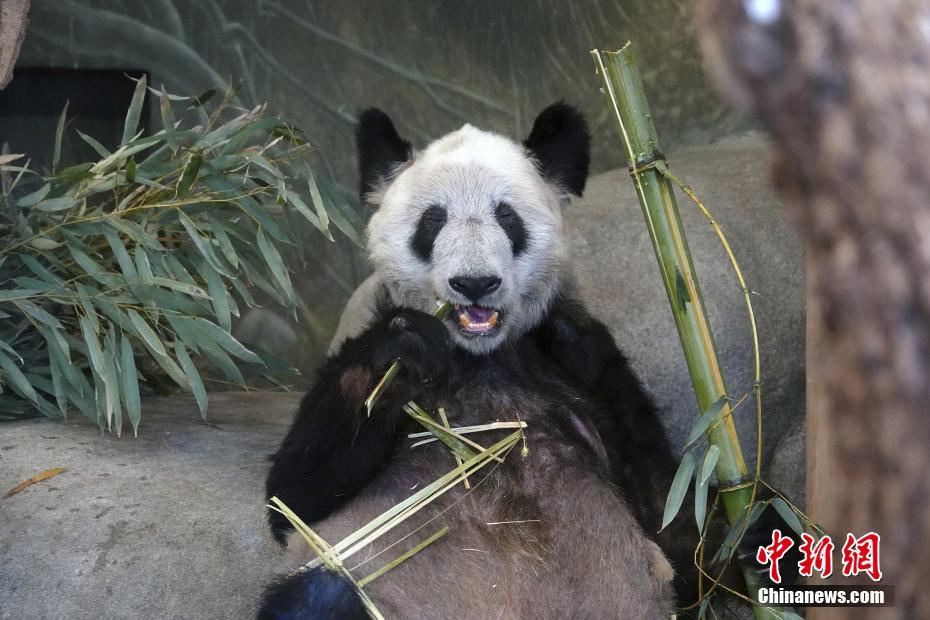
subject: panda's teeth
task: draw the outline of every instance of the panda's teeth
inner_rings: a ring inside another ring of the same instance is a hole
[[[489,315],[485,312],[478,313],[484,320],[479,321],[473,318],[468,306],[466,307],[456,306],[457,316],[457,321],[460,327],[466,331],[473,333],[482,333],[491,331],[497,326],[499,319],[499,311],[494,311]]]

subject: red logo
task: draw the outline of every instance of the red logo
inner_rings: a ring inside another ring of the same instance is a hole
[[[864,574],[877,583],[882,577],[880,565],[880,535],[874,532],[870,532],[858,538],[851,533],[847,534],[842,550],[842,574],[847,577]],[[833,553],[835,546],[830,536],[826,535],[818,540],[808,533],[802,533],[798,550],[802,556],[798,564],[800,576],[811,577],[816,571],[824,580],[833,574]],[[781,583],[779,562],[794,544],[793,538],[783,535],[778,528],[772,531],[772,541],[770,545],[758,547],[756,558],[758,562],[769,567],[769,578],[775,584]]]
[[[847,534],[846,540],[842,549],[842,575],[849,577],[864,573],[877,583],[882,577],[880,566],[879,550],[880,544],[880,536],[874,532],[870,532],[858,538],[851,533]]]
[[[759,546],[756,558],[761,565],[769,564],[769,574],[770,580],[774,583],[781,583],[781,577],[779,569],[779,561],[794,544],[793,540],[789,537],[782,536],[780,529],[775,529],[772,533],[772,543],[767,546]]]
[[[815,543],[814,537],[807,533],[801,533],[802,542],[798,548],[803,557],[798,563],[800,576],[811,577],[814,570],[820,573],[821,578],[827,579],[833,572],[833,562],[832,553],[835,547],[830,536],[826,535]]]

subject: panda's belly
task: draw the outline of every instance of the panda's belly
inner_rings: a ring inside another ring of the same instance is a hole
[[[360,579],[446,526],[449,531],[439,540],[364,588],[388,618],[429,618],[669,617],[671,569],[656,545],[645,536],[614,487],[605,478],[606,467],[597,449],[600,439],[586,421],[585,403],[572,393],[550,393],[546,388],[532,389],[472,385],[466,390],[453,386],[447,393],[417,393],[418,404],[432,411],[442,405],[453,427],[497,421],[524,421],[526,442],[520,442],[498,463],[492,463],[469,478],[470,490],[460,484],[345,562]],[[382,472],[339,511],[313,527],[329,542],[334,544],[454,468],[457,463],[448,448],[437,442],[411,448],[412,440],[404,440]],[[469,437],[487,448],[513,430],[473,433]],[[296,536],[290,542],[307,555],[305,544]]]

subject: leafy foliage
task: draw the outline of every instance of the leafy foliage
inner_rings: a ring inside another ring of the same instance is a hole
[[[144,77],[139,79],[126,117],[121,144],[111,151],[88,135],[76,133],[99,154],[99,159],[59,169],[62,137],[68,126],[67,106],[57,125],[51,170],[39,173],[17,155],[0,156],[0,406],[0,418],[38,412],[51,417],[65,416],[74,407],[106,429],[121,433],[125,415],[136,433],[141,417],[140,390],[166,392],[179,387],[194,394],[204,417],[208,398],[196,360],[204,360],[235,384],[244,385],[241,364],[260,364],[266,371],[283,365],[259,350],[245,346],[231,335],[232,318],[239,315],[241,305],[254,305],[253,286],[295,314],[298,301],[282,253],[299,245],[295,218],[304,219],[332,241],[331,224],[357,243],[358,218],[335,187],[315,178],[306,162],[310,147],[295,128],[281,120],[264,116],[264,105],[250,110],[235,109],[230,91],[209,111],[205,105],[213,91],[192,99],[149,88]],[[146,96],[157,102],[163,126],[150,136],[138,130]]]

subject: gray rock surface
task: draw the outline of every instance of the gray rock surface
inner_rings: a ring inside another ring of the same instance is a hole
[[[785,450],[785,457],[776,461],[783,470],[763,472],[784,485],[784,491],[803,503],[804,489],[804,271],[802,243],[770,184],[767,145],[761,134],[750,132],[709,144],[671,152],[669,159],[671,169],[695,190],[725,232],[753,295],[762,353],[763,423],[763,467],[771,463],[776,450]],[[578,287],[590,310],[606,323],[664,413],[668,431],[675,445],[682,446],[699,412],[666,295],[632,182],[625,168],[596,175],[589,180],[584,198],[568,207],[565,217],[573,254],[573,268]],[[708,223],[689,199],[679,193],[679,205],[730,393],[737,397],[747,392],[754,382],[751,334],[742,293],[725,253]],[[377,285],[371,277],[359,287],[347,305],[332,345],[361,330],[371,311],[371,296]],[[749,401],[735,416],[749,466],[754,468],[756,439],[755,407]]]
[[[144,403],[143,421],[138,439],[100,434],[96,427],[79,416],[66,423],[32,420],[0,425],[0,493],[48,468],[67,467],[67,471],[6,498],[0,496],[0,616],[3,620],[131,618],[251,618],[263,584],[279,569],[282,555],[268,537],[263,519],[263,484],[268,465],[265,457],[277,447],[296,406],[297,394],[211,394],[211,424],[201,422],[193,398],[148,399]]]
[[[804,414],[805,393],[804,352],[805,322],[803,245],[770,183],[768,150],[762,136],[752,133],[668,154],[671,169],[694,189],[725,232],[753,294],[762,354],[763,412],[763,465],[769,462],[782,437]],[[578,284],[589,306],[608,326],[666,415],[671,436],[682,444],[697,416],[697,406],[667,299],[632,182],[626,170],[616,170],[592,177],[585,195],[567,214]],[[729,389],[736,397],[752,387],[752,342],[742,293],[725,253],[708,222],[688,198],[679,193],[678,202]],[[747,461],[754,462],[756,431],[754,406],[740,408],[735,418]],[[803,471],[803,460],[791,465]]]

